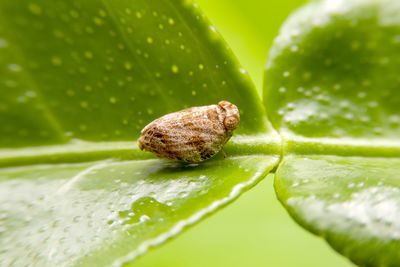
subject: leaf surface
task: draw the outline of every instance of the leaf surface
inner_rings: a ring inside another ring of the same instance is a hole
[[[0,214],[0,265],[117,265],[132,260],[152,246],[158,245],[236,198],[243,192],[253,186],[277,164],[280,147],[280,139],[266,119],[263,106],[247,74],[239,65],[224,41],[197,6],[187,1],[108,1],[41,1],[27,2],[3,1],[0,5],[1,20],[0,27],[0,124],[0,181],[1,185]],[[239,107],[241,115],[240,127],[225,148],[228,158],[224,159],[221,155],[203,164],[184,164],[158,159],[153,155],[139,151],[136,141],[145,125],[159,116],[191,106],[215,104],[222,100],[231,101]]]
[[[331,1],[327,0],[309,4],[292,15],[284,25],[271,50],[265,72],[264,101],[272,123],[279,131],[283,140],[283,150],[284,158],[277,171],[275,186],[279,199],[296,221],[312,232],[322,236],[338,251],[358,264],[369,266],[396,266],[400,263],[397,255],[399,226],[395,223],[399,218],[397,211],[399,204],[397,192],[399,176],[400,142],[400,103],[398,70],[400,66],[400,7],[396,1],[359,0],[355,1]]]

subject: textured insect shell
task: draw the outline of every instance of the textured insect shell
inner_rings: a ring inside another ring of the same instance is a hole
[[[138,141],[140,149],[152,152],[160,157],[190,162],[199,162],[210,158],[220,151],[225,144],[230,138],[239,121],[239,113],[236,106],[226,101],[221,101],[218,105],[214,105],[199,107],[194,107],[166,115],[155,120],[146,126],[142,131],[142,135]],[[228,118],[233,119],[237,121],[235,127],[226,127],[224,123]]]

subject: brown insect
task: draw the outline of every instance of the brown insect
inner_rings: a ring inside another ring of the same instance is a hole
[[[165,115],[153,121],[144,128],[138,141],[138,145],[141,150],[153,152],[159,157],[189,162],[200,162],[210,158],[220,151],[232,135],[234,130],[237,129],[240,119],[239,110],[235,105],[227,101],[220,101],[217,105],[213,105],[198,107],[194,107]]]

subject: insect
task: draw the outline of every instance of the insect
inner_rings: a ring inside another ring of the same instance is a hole
[[[153,152],[159,157],[188,162],[200,162],[212,157],[220,151],[233,134],[233,131],[237,129],[240,119],[239,111],[237,106],[227,101],[220,101],[217,105],[213,105],[197,107],[193,107],[165,115],[153,121],[143,128],[141,132],[141,136],[138,140],[138,145],[141,150]]]

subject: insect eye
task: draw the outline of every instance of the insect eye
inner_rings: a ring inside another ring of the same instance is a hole
[[[237,118],[234,116],[230,116],[225,118],[224,123],[225,127],[230,130],[233,130],[237,128],[239,122],[238,118]]]

